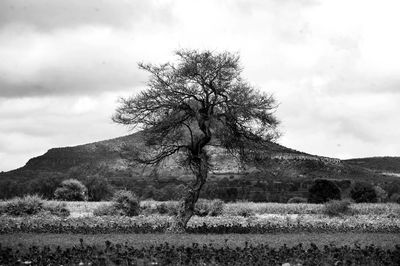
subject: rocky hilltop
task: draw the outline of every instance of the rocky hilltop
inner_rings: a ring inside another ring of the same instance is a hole
[[[142,142],[141,133],[136,133],[130,135],[108,140],[70,147],[52,148],[42,155],[31,159],[21,168],[2,174],[0,177],[4,177],[12,175],[24,176],[27,174],[46,172],[55,172],[62,174],[73,172],[80,176],[79,169],[82,174],[98,174],[105,171],[111,172],[115,171],[117,176],[123,172],[129,172],[132,178],[141,178],[153,172],[146,167],[138,165],[133,166],[121,157],[121,151],[124,145],[133,146]],[[213,166],[212,173],[218,174],[233,173],[237,174],[250,172],[255,169],[262,170],[264,164],[273,161],[292,162],[312,162],[326,166],[333,165],[340,167],[342,163],[339,159],[317,156],[304,153],[271,142],[268,146],[267,152],[258,152],[254,162],[246,165],[241,165],[236,158],[218,146],[213,146],[208,149],[211,156],[211,161]],[[167,172],[176,173],[187,172],[176,164],[174,160],[170,159],[165,161],[158,169],[158,175],[171,175]],[[131,174],[137,172],[137,175]]]

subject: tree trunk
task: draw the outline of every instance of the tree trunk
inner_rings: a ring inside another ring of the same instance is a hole
[[[185,232],[185,229],[190,218],[194,215],[195,205],[199,197],[201,189],[205,183],[207,178],[208,172],[208,162],[206,153],[204,152],[201,157],[198,158],[198,162],[195,167],[191,168],[196,177],[195,183],[194,183],[181,200],[177,215],[174,222],[168,230],[170,232],[177,233],[181,233]]]

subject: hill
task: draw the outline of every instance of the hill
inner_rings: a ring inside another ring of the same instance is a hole
[[[143,144],[141,132],[126,136],[72,147],[54,148],[42,155],[31,159],[22,168],[0,174],[0,198],[7,198],[28,193],[39,193],[50,198],[55,189],[63,179],[74,178],[81,180],[86,184],[93,183],[93,180],[104,180],[116,188],[126,188],[134,190],[140,195],[156,198],[171,196],[176,186],[182,185],[191,180],[191,174],[176,163],[172,157],[157,168],[135,164],[130,164],[120,156],[123,145],[134,146]],[[343,186],[349,186],[349,182],[360,181],[387,184],[398,181],[399,177],[383,175],[374,168],[368,168],[368,162],[359,163],[353,160],[342,161],[338,159],[312,155],[291,149],[275,143],[268,143],[268,150],[261,150],[256,153],[252,162],[245,165],[239,163],[234,157],[218,146],[213,146],[209,150],[213,167],[203,196],[210,197],[218,197],[226,199],[243,199],[254,200],[255,196],[261,200],[284,201],[293,196],[305,196],[308,188],[314,178],[324,178],[335,179]]]
[[[354,166],[358,166],[370,169],[389,175],[391,174],[397,176],[395,175],[400,176],[400,157],[371,157],[367,158],[358,158],[346,160],[343,161]]]

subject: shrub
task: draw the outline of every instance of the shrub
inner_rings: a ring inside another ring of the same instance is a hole
[[[254,211],[248,208],[239,208],[236,213],[236,215],[244,217],[247,217],[254,216],[255,212],[254,214]]]
[[[126,190],[119,190],[114,193],[113,200],[113,206],[118,210],[122,211],[124,215],[131,216],[136,216],[139,214],[140,210],[140,202],[138,198],[133,192]]]
[[[365,202],[372,203],[377,202],[377,196],[376,192],[374,188],[371,184],[363,182],[356,182],[350,192],[351,197],[355,202],[360,203]]]
[[[168,214],[169,211],[166,203],[162,202],[161,204],[157,204],[156,208],[158,213],[161,214]]]
[[[40,196],[36,195],[28,195],[23,197],[18,197],[11,200],[2,205],[0,212],[0,214],[4,213],[9,215],[16,216],[33,215],[41,213],[48,213],[52,215],[60,216],[64,217],[69,216],[70,212],[67,208],[65,203],[53,203],[45,202]]]
[[[388,194],[383,188],[379,186],[375,186],[374,189],[377,196],[377,202],[383,203],[381,202],[386,202],[388,198]]]
[[[210,207],[209,200],[203,199],[199,199],[196,203],[195,205],[194,214],[201,217],[206,216],[207,216],[210,210]]]
[[[62,182],[60,186],[56,190],[54,194],[55,198],[59,200],[70,201],[80,201],[87,200],[87,188],[79,181],[75,179],[67,179]]]
[[[326,202],[330,200],[340,200],[341,198],[341,192],[338,186],[333,182],[329,180],[323,179],[316,179],[313,185],[309,188],[308,202],[313,203],[322,203]]]
[[[324,206],[323,213],[328,215],[331,216],[340,216],[349,212],[350,210],[350,201],[346,200],[332,200],[330,201],[325,203]]]
[[[388,193],[389,198],[390,197],[394,194],[396,194],[394,193],[400,194],[400,183],[396,182],[390,182],[385,185],[385,189]]]
[[[219,199],[214,199],[216,200],[212,200],[210,204],[210,209],[208,215],[211,216],[219,216],[223,214],[224,207],[224,203],[223,201]]]
[[[20,197],[15,198],[7,202],[4,207],[4,213],[15,216],[30,215],[36,214],[43,210],[43,202],[42,198],[37,195],[27,195],[22,198]]]
[[[399,203],[400,205],[400,193],[393,193],[390,198],[390,201],[392,202]]]
[[[294,198],[290,198],[287,203],[307,203],[307,199],[302,197],[292,197]]]
[[[164,203],[158,204],[157,204],[156,208],[158,213],[161,214],[167,214],[169,213],[169,209],[166,203],[162,202]]]
[[[176,200],[181,200],[184,196],[188,189],[188,187],[187,186],[183,184],[179,184],[178,186],[174,187],[174,192],[173,199]]]
[[[91,176],[86,179],[85,182],[87,189],[88,200],[92,201],[96,201],[109,200],[109,199],[112,195],[113,189],[112,187],[105,178],[95,175],[97,176]]]
[[[156,205],[157,212],[160,214],[177,215],[178,213],[178,204],[174,202],[163,202],[161,203]]]
[[[217,216],[221,215],[223,211],[224,203],[223,201],[218,199],[212,200],[203,199],[199,199],[196,203],[195,208],[195,215],[200,216]]]
[[[149,185],[145,187],[142,191],[141,199],[154,199],[154,196],[156,188],[153,187],[155,186]]]
[[[44,174],[39,174],[35,179],[31,179],[28,183],[27,187],[29,187],[29,190],[40,195],[44,198],[45,198],[49,199],[54,198],[54,193],[58,186],[62,180],[63,179],[59,179],[57,175],[45,176],[42,175]],[[18,184],[21,185],[23,184]]]

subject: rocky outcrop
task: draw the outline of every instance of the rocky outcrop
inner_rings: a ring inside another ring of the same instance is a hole
[[[342,163],[340,159],[327,157],[309,155],[295,154],[291,154],[287,153],[289,154],[276,154],[272,155],[269,157],[270,159],[287,160],[291,160],[304,161],[309,160],[321,162],[328,165],[339,165]]]

